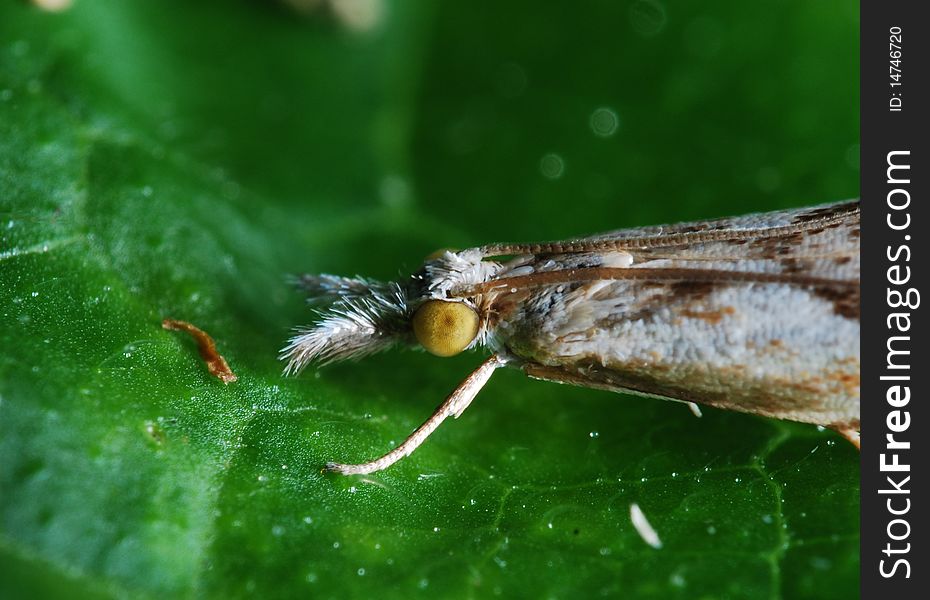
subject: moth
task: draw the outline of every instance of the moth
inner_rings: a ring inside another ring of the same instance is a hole
[[[437,356],[451,356],[475,347],[490,354],[404,442],[380,458],[361,464],[328,463],[326,469],[345,474],[364,474],[384,469],[413,452],[448,416],[459,417],[498,367],[519,368],[532,378],[684,402],[813,424],[834,429],[859,447],[860,407],[860,208],[858,200],[812,207],[672,225],[626,229],[583,238],[543,243],[507,243],[436,253],[409,278],[393,282],[329,275],[305,275],[298,280],[313,303],[325,304],[315,325],[298,330],[281,353],[286,374],[295,374],[311,362],[319,365],[363,357],[398,344],[420,347]]]

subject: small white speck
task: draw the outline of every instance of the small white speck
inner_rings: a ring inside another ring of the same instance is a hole
[[[702,417],[702,412],[698,404],[697,404],[693,402],[689,402],[688,405],[689,408],[694,415],[699,418]]]
[[[589,437],[592,438],[598,438],[599,436],[599,432],[595,431],[591,431],[590,433],[589,431]]]
[[[438,527],[434,527],[433,530],[435,532],[439,532],[440,530],[440,528]]]
[[[551,522],[550,521],[547,525],[549,529],[553,529],[553,523]]]
[[[306,524],[312,524],[313,522],[313,518],[310,516],[306,516],[303,518],[303,522]]]
[[[356,573],[360,576],[364,576],[366,572],[367,571],[363,568],[359,568]]]
[[[340,543],[337,541],[332,544],[332,546],[335,550],[336,549],[340,548]]]
[[[151,197],[153,193],[153,188],[150,186],[144,186],[142,189],[142,195],[145,197]]]
[[[645,542],[653,548],[658,549],[662,547],[662,543],[657,533],[648,521],[637,503],[631,503],[630,508],[630,516],[634,527]]]

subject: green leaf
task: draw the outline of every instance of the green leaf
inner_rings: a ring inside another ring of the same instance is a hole
[[[623,227],[823,202],[858,194],[858,16],[847,3],[637,2],[575,4],[382,3],[374,28],[360,32],[325,10],[305,17],[271,2],[80,1],[69,11],[51,15],[21,1],[0,8],[0,597],[451,596],[765,598],[845,598],[858,596],[858,455],[832,432],[708,409],[700,421],[676,404],[530,381],[514,370],[497,373],[462,419],[445,424],[419,452],[383,473],[351,478],[320,474],[325,461],[370,459],[401,441],[482,358],[472,353],[447,360],[405,350],[284,379],[276,355],[292,328],[313,318],[285,277],[305,270],[395,278],[436,248],[510,240],[548,239]],[[211,334],[240,380],[227,386],[208,374],[190,338],[160,328],[164,317],[189,320]],[[663,541],[660,550],[648,546],[630,522],[630,504],[637,502]]]

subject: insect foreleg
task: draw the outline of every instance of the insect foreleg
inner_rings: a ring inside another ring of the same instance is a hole
[[[476,396],[496,369],[504,364],[504,360],[494,354],[485,361],[462,382],[456,388],[437,408],[433,414],[396,448],[377,459],[366,463],[356,464],[327,463],[326,470],[346,475],[355,474],[366,474],[382,470],[409,455],[429,437],[449,415],[458,418]]]

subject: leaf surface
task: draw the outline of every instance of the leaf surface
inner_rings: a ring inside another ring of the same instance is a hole
[[[82,2],[63,14],[44,14],[25,2],[3,3],[0,13],[0,596],[120,597],[404,597],[527,597],[848,598],[858,595],[858,455],[835,435],[808,427],[706,409],[700,421],[681,405],[531,381],[512,371],[499,371],[460,420],[446,423],[419,452],[383,473],[355,479],[320,474],[325,461],[370,459],[402,440],[479,361],[475,353],[444,360],[405,350],[286,379],[275,356],[292,328],[313,318],[285,276],[306,271],[396,278],[437,247],[558,238],[623,227],[747,212],[854,197],[858,192],[857,13],[844,3],[597,3],[589,7],[521,2],[499,6],[390,4],[372,31],[359,32],[325,14],[303,18],[270,3],[114,1]],[[240,380],[227,386],[208,374],[191,339],[159,327],[164,317],[188,320],[211,334]],[[635,501],[663,541],[660,550],[647,546],[629,519]]]

